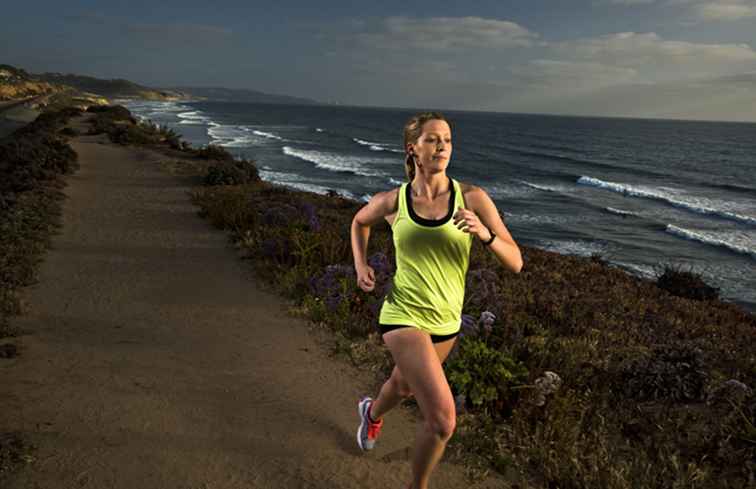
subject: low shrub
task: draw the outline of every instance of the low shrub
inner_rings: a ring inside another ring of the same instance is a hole
[[[194,155],[203,159],[208,160],[229,161],[233,161],[234,159],[233,155],[224,148],[220,146],[212,144],[209,144],[203,147],[193,150]]]
[[[70,117],[78,113],[73,110],[44,112],[33,122],[23,127],[0,141],[0,336],[15,334],[10,328],[10,317],[21,314],[22,310],[17,293],[18,288],[33,284],[36,280],[38,266],[55,230],[59,225],[60,205],[63,195],[60,190],[65,184],[60,175],[73,173],[78,168],[77,155],[57,133]]]
[[[501,414],[503,406],[510,406],[516,403],[517,398],[516,391],[511,388],[523,384],[528,380],[528,370],[522,363],[502,352],[489,347],[483,340],[466,335],[459,342],[459,350],[444,366],[450,385],[455,393],[463,395],[472,406],[481,408],[490,415]]]
[[[682,270],[680,266],[665,265],[663,273],[656,278],[656,285],[660,288],[676,296],[701,301],[707,301],[717,299],[719,296],[720,289],[709,285],[705,283],[701,275],[690,270],[686,271]]]
[[[203,182],[206,185],[241,185],[260,181],[258,170],[254,164],[245,160],[241,161],[233,160],[224,160],[211,165],[208,169]]]

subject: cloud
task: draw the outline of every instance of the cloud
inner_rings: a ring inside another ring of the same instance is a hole
[[[756,73],[744,73],[731,76],[654,84],[635,84],[611,86],[596,91],[566,96],[560,93],[548,94],[539,99],[516,100],[511,110],[582,115],[597,115],[686,119],[721,120],[756,122]]]
[[[399,82],[404,88],[409,83],[421,86],[443,83],[469,84],[486,83],[495,71],[505,71],[512,53],[527,52],[531,47],[544,45],[538,34],[510,21],[472,17],[451,18],[447,17],[413,18],[405,17],[390,17],[377,19],[350,19],[321,30],[314,36],[326,44],[318,49],[320,53],[330,52],[330,56],[317,56],[321,63],[329,63],[329,68],[361,76],[361,83],[377,84],[383,87]]]
[[[734,21],[752,17],[756,17],[756,0],[640,0],[598,0],[599,3],[625,6],[657,4],[667,7],[678,7],[682,6],[692,17],[696,21]]]
[[[320,69],[342,73],[342,78],[353,80],[354,90],[333,93],[332,97],[375,105],[444,107],[466,109],[638,115],[632,100],[612,101],[613,96],[636,96],[661,103],[665,96],[670,97],[666,114],[685,113],[684,99],[674,94],[677,88],[681,93],[716,96],[724,105],[733,84],[697,88],[690,86],[690,80],[741,75],[756,70],[756,52],[747,44],[725,43],[699,43],[666,39],[655,33],[622,32],[593,37],[554,42],[543,39],[541,35],[513,22],[492,19],[435,17],[426,19],[394,17],[386,19],[366,19],[360,22],[341,23],[338,29],[332,27],[321,36],[328,46],[319,52],[333,51],[335,55],[318,57]],[[656,110],[654,105],[644,106],[644,111]],[[714,108],[698,109],[698,115]],[[750,100],[750,89],[742,100]]]
[[[748,44],[710,44],[665,40],[655,33],[645,33],[623,32],[597,37],[560,42],[551,44],[552,49],[563,59],[588,61],[613,66],[632,67],[651,81],[678,79],[715,75],[723,75],[736,70],[742,71],[744,64],[756,64],[756,52]]]
[[[618,5],[638,5],[655,3],[658,0],[606,0],[605,4],[608,3]]]
[[[559,60],[538,59],[530,61],[524,65],[514,67],[510,70],[515,79],[519,80],[525,86],[539,86],[551,88],[555,86],[564,89],[575,89],[580,90],[589,89],[621,83],[628,83],[636,80],[638,73],[636,69],[624,67],[620,67],[591,62],[576,62]]]
[[[364,32],[358,35],[358,41],[370,47],[394,50],[416,49],[436,51],[447,50],[460,50],[482,48],[508,48],[533,46],[539,38],[537,34],[514,22],[476,17],[461,17],[457,18],[445,17],[419,18],[391,17],[383,20],[374,32]]]
[[[694,10],[700,20],[711,20],[728,21],[738,20],[751,17],[756,17],[756,1],[752,0],[721,0],[719,1],[702,3],[694,6]]]

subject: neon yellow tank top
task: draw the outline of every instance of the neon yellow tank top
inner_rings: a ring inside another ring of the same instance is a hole
[[[417,215],[411,205],[411,186],[405,182],[399,190],[398,211],[391,226],[396,258],[396,272],[393,278],[391,290],[385,298],[379,317],[379,324],[398,324],[414,326],[433,334],[441,335],[454,333],[459,330],[465,289],[465,278],[469,263],[469,255],[473,236],[456,228],[452,217],[458,207],[465,207],[460,184],[449,176],[452,185],[448,213],[443,219],[429,220]]]

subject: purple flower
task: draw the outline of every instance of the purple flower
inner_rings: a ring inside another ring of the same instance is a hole
[[[324,299],[330,307],[336,308],[343,298],[341,296],[342,292],[342,279],[346,278],[350,281],[354,281],[355,272],[352,266],[336,264],[334,265],[328,265],[321,274],[315,276],[307,281],[311,291],[314,296]]]
[[[473,317],[467,314],[461,314],[461,329],[460,336],[470,335],[475,336],[477,332],[476,329],[475,321]]]
[[[306,218],[310,230],[316,232],[320,230],[320,225],[315,206],[309,203],[303,203],[300,207]]]
[[[369,257],[368,261],[368,265],[373,268],[376,274],[389,274],[389,260],[385,253],[381,252],[377,252]]]

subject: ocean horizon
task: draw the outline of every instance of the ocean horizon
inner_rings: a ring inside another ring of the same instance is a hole
[[[483,187],[494,200],[514,239],[521,244],[566,254],[604,256],[608,263],[645,279],[653,279],[664,263],[700,273],[708,284],[721,289],[720,296],[756,314],[756,143],[756,123],[524,114],[443,110],[452,123],[453,153],[447,173],[456,179]],[[404,183],[402,125],[417,110],[329,105],[280,105],[222,102],[162,102],[123,99],[122,103],[138,117],[173,128],[195,147],[213,143],[224,147],[236,157],[254,160],[264,180],[320,194],[333,190],[345,197],[366,203],[375,193]]]

